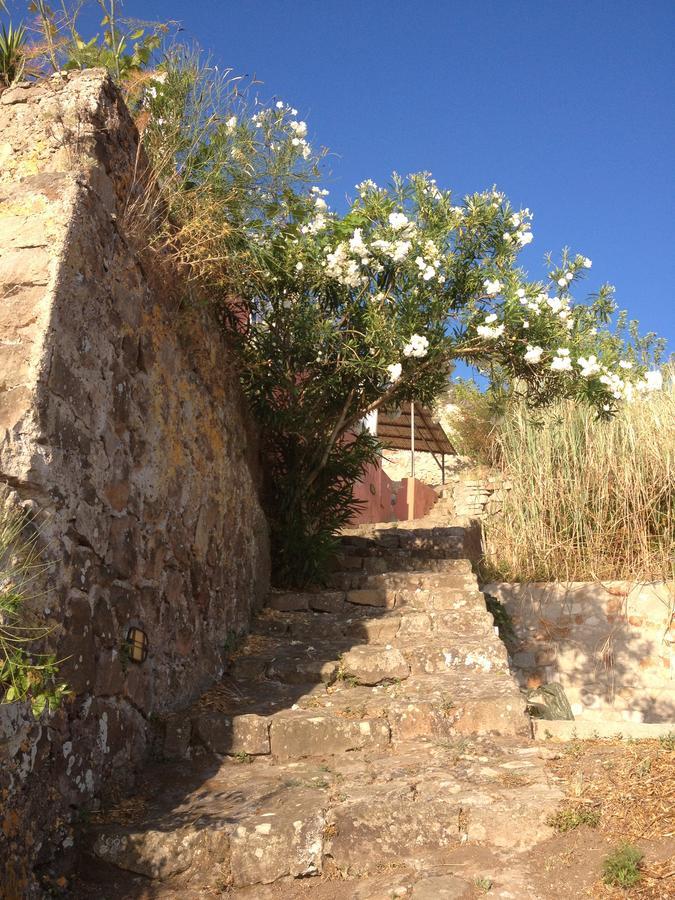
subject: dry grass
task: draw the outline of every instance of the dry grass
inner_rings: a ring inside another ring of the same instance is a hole
[[[574,742],[568,746],[562,757],[548,764],[560,781],[568,796],[566,804],[575,808],[599,811],[598,830],[613,846],[628,842],[640,848],[643,842],[671,842],[675,849],[675,749],[671,742],[654,740],[631,742],[610,739],[594,741]],[[597,882],[592,888],[592,896],[608,898],[627,897],[654,900],[675,896],[675,862],[673,858],[660,862],[651,861],[647,852],[641,871],[641,881],[628,892]]]
[[[671,387],[630,404],[610,423],[599,423],[592,412],[569,403],[558,404],[535,423],[532,412],[519,405],[513,408],[501,423],[496,441],[500,467],[513,486],[506,496],[502,513],[486,522],[486,576],[511,581],[672,580],[674,575],[675,525],[675,388]]]

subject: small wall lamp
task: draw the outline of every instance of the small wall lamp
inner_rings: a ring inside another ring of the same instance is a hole
[[[143,663],[146,659],[148,655],[149,641],[147,634],[139,628],[135,627],[130,627],[127,634],[126,643],[129,661],[139,664]]]

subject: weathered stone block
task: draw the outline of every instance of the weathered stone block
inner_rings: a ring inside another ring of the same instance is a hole
[[[264,755],[270,753],[269,721],[267,717],[250,714],[232,716],[217,712],[206,712],[198,716],[194,722],[196,734],[209,749],[219,754],[234,755],[240,753],[252,755]]]

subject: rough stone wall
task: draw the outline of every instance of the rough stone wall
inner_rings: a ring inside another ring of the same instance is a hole
[[[625,582],[606,583],[578,583],[486,584],[481,589],[501,601],[512,620],[515,636],[509,647],[514,671],[523,687],[537,688],[542,683],[559,682],[563,687],[578,721],[675,722],[675,583],[636,584]]]
[[[268,587],[268,531],[258,498],[257,453],[227,349],[209,315],[180,309],[179,292],[135,251],[121,225],[137,156],[137,133],[125,107],[103,72],[91,71],[5,91],[0,99],[0,479],[10,490],[8,502],[26,508],[35,518],[49,565],[46,591],[35,611],[49,628],[73,694],[62,711],[34,722],[20,705],[0,708],[0,869],[21,897],[30,863],[52,846],[71,846],[70,813],[106,785],[128,778],[149,747],[152,718],[187,704],[222,671],[226,642],[245,627]],[[130,625],[146,630],[150,656],[141,666],[128,663],[122,647]]]
[[[411,470],[410,451],[402,450],[394,450],[386,449],[383,455],[383,467],[388,476],[395,481],[401,480],[410,476]],[[442,482],[442,476],[441,469],[431,453],[422,451],[415,451],[415,477],[422,482],[434,486],[440,486]],[[445,459],[446,482],[464,464],[462,458],[448,454]]]

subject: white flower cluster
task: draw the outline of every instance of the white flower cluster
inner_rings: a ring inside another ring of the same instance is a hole
[[[592,266],[592,262],[589,258],[578,255],[570,265],[568,270],[561,272],[556,280],[557,285],[562,289],[566,289],[573,280],[577,272],[583,268],[590,269]]]
[[[572,371],[572,362],[569,349],[565,348],[558,348],[556,357],[555,355],[551,362],[550,367],[552,371],[558,371],[563,372],[568,371]]]
[[[595,355],[592,355],[587,358],[581,357],[577,358],[577,363],[580,368],[580,375],[585,378],[593,377],[601,372],[602,368]]]
[[[662,374],[657,370],[647,372],[644,377],[635,383],[630,382],[600,363],[594,354],[587,357],[579,356],[576,361],[580,376],[584,378],[591,378],[598,377],[598,381],[609,389],[614,399],[619,400],[631,400],[635,392],[642,393],[660,390],[663,385]],[[573,366],[569,348],[558,348],[557,353],[553,358],[550,364],[550,370],[557,372],[573,372]],[[544,351],[542,347],[528,345],[524,358],[525,362],[532,364],[537,364],[541,362]],[[618,365],[625,371],[632,368],[631,361],[621,360]]]
[[[271,110],[265,109],[260,110],[251,117],[251,121],[255,127],[262,128],[266,123],[271,121],[277,124],[284,121],[287,114],[293,117],[286,125],[290,134],[290,144],[305,160],[311,156],[311,147],[306,139],[307,131],[307,122],[297,120],[298,110],[287,105],[279,99],[275,105],[277,113]],[[272,150],[277,152],[279,145],[275,143],[270,145]]]
[[[403,240],[390,241],[383,239],[377,239],[371,242],[371,248],[381,253],[395,262],[402,262],[407,256],[412,246],[411,241]]]
[[[524,355],[524,361],[532,365],[540,363],[543,353],[543,348],[539,346],[527,345],[526,353]]]
[[[394,383],[399,380],[402,373],[402,367],[401,363],[395,363],[387,366],[387,371],[389,378],[389,383]]]
[[[524,289],[520,288],[517,292],[520,304],[524,307],[531,311],[534,315],[538,316],[547,308],[562,321],[568,330],[573,327],[572,311],[570,307],[571,299],[569,295],[553,296],[549,296],[546,292],[542,292],[532,298],[528,298]]]
[[[431,262],[427,261],[422,255],[416,257],[415,262],[421,273],[424,281],[428,281],[436,277],[442,282],[444,280],[442,276],[437,276],[437,269],[441,266],[440,262],[437,258]]]
[[[427,355],[429,343],[428,339],[425,337],[417,334],[413,334],[408,342],[403,349],[403,355],[406,357],[422,358]]]
[[[359,261],[349,258],[348,245],[344,242],[340,242],[333,252],[328,251],[324,265],[328,275],[347,287],[354,288],[368,284],[368,277],[361,273]]]
[[[477,327],[477,332],[479,336],[488,339],[496,339],[502,336],[504,332],[504,324],[494,325],[498,318],[496,314],[490,314],[484,319],[484,324]]]
[[[303,234],[315,234],[324,229],[327,224],[327,220],[326,215],[328,207],[324,197],[328,196],[329,191],[315,186],[311,188],[311,195],[313,199],[313,203],[316,213],[314,219],[307,224],[301,226],[300,231]]]
[[[394,231],[410,230],[413,225],[404,213],[395,212],[388,215],[388,222]]]
[[[503,240],[507,243],[513,243],[519,247],[523,247],[530,243],[533,239],[533,235],[531,231],[531,224],[532,214],[528,208],[512,215],[509,220],[509,224],[515,231],[506,230],[502,236]]]
[[[492,280],[490,279],[485,279],[483,283],[485,292],[488,296],[495,296],[502,290],[502,286],[501,282],[497,279]]]
[[[361,197],[366,196],[369,192],[373,192],[378,190],[378,186],[372,179],[367,179],[355,186]]]

